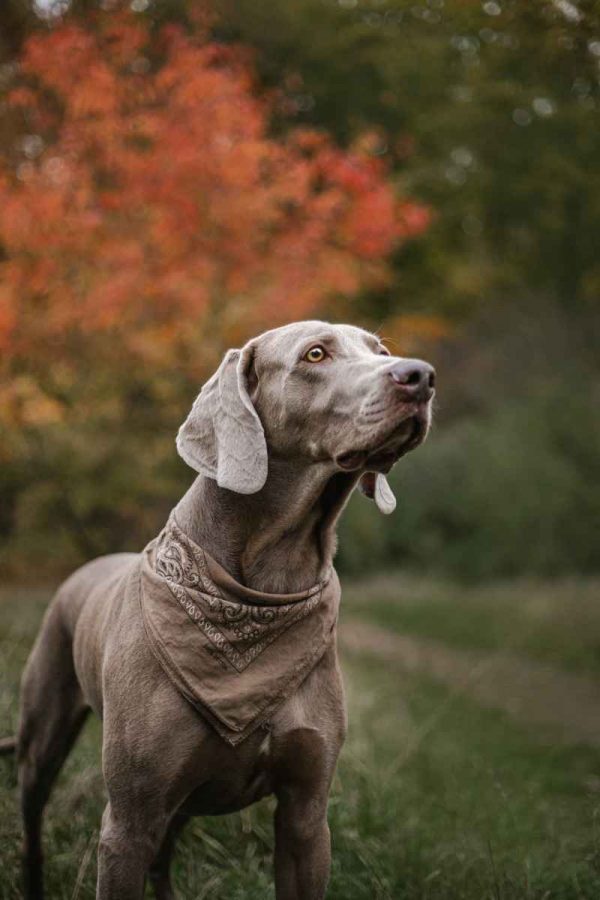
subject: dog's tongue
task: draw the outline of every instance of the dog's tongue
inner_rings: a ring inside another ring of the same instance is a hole
[[[361,477],[359,486],[362,493],[367,497],[374,500],[379,511],[384,514],[391,514],[394,510],[396,506],[396,499],[390,487],[386,477],[382,473],[367,472]]]

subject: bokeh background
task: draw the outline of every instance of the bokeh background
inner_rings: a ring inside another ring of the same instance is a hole
[[[401,462],[393,476],[399,509],[386,519],[360,496],[353,499],[342,523],[338,563],[346,588],[343,629],[352,725],[332,806],[335,858],[332,897],[597,897],[600,890],[597,819],[600,784],[599,397],[600,191],[600,4],[592,0],[152,0],[2,0],[0,17],[0,599],[6,730],[14,727],[17,678],[52,588],[73,567],[98,554],[141,547],[158,529],[192,477],[175,453],[174,436],[199,388],[225,351],[266,328],[309,316],[349,321],[377,330],[395,353],[425,356],[439,369],[439,392],[434,429],[426,446]],[[268,897],[269,816],[261,811],[193,828],[177,860],[181,896]],[[103,796],[97,768],[97,734],[92,726],[58,794],[50,823],[52,897],[93,897],[93,848]],[[3,854],[0,898],[18,897],[16,862],[18,831],[11,775],[6,772]]]

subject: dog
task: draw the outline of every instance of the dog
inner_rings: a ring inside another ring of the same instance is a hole
[[[99,558],[81,567],[61,585],[48,609],[22,678],[20,725],[17,738],[4,740],[4,752],[16,745],[24,836],[23,863],[26,900],[43,898],[41,821],[52,785],[91,709],[103,719],[103,773],[108,797],[98,847],[97,900],[141,900],[147,876],[159,900],[174,898],[168,869],[177,834],[190,816],[228,814],[271,794],[276,796],[274,873],[277,900],[318,900],[325,896],[330,867],[330,838],[326,815],[329,790],[346,729],[345,699],[334,638],[339,586],[332,566],[338,517],[357,485],[386,514],[396,503],[385,476],[399,459],[424,441],[430,426],[436,374],[428,362],[391,356],[377,336],[356,327],[309,320],[270,330],[226,354],[218,370],[202,389],[176,439],[178,453],[199,475],[175,508],[167,528],[143,555],[124,553]]]

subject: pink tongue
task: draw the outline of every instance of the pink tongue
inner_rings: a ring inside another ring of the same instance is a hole
[[[375,502],[380,512],[387,515],[392,513],[396,507],[396,499],[389,485],[387,478],[379,472],[376,477],[375,488]]]
[[[380,512],[387,515],[393,512],[396,506],[396,500],[387,480],[383,474],[379,473],[367,472],[360,479],[359,487],[362,493],[370,499],[374,500]]]

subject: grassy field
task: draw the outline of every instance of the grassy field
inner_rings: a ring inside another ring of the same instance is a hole
[[[329,810],[335,854],[329,900],[403,900],[407,898],[486,900],[565,900],[600,897],[600,753],[592,748],[555,742],[513,722],[507,715],[486,709],[424,676],[406,676],[372,655],[354,655],[343,659],[350,711],[350,733],[340,763]],[[387,627],[429,637],[457,646],[478,646],[492,650],[506,642],[524,654],[540,656],[557,664],[597,672],[598,615],[594,609],[592,584],[546,585],[496,585],[460,590],[452,585],[390,578],[346,589],[344,617],[366,617]],[[256,900],[272,897],[270,862],[272,847],[270,800],[238,816],[194,820],[181,840],[175,862],[175,882],[181,899]],[[48,897],[52,900],[81,900],[94,897],[95,845],[104,800],[99,767],[99,724],[91,721],[66,766],[50,805],[46,828]],[[0,591],[0,635],[2,731],[9,733],[14,725],[17,680],[48,596],[46,591]],[[19,833],[12,762],[0,759],[0,900],[20,897],[17,860]],[[534,622],[543,637],[536,636],[522,624]],[[570,612],[562,612],[560,591]]]
[[[363,582],[351,581],[344,585],[344,612],[346,616],[370,621],[400,633],[435,639],[457,648],[516,651],[526,656],[573,670],[600,676],[600,579],[584,578],[557,579],[553,581],[527,579],[472,586],[440,580],[391,575]]]

